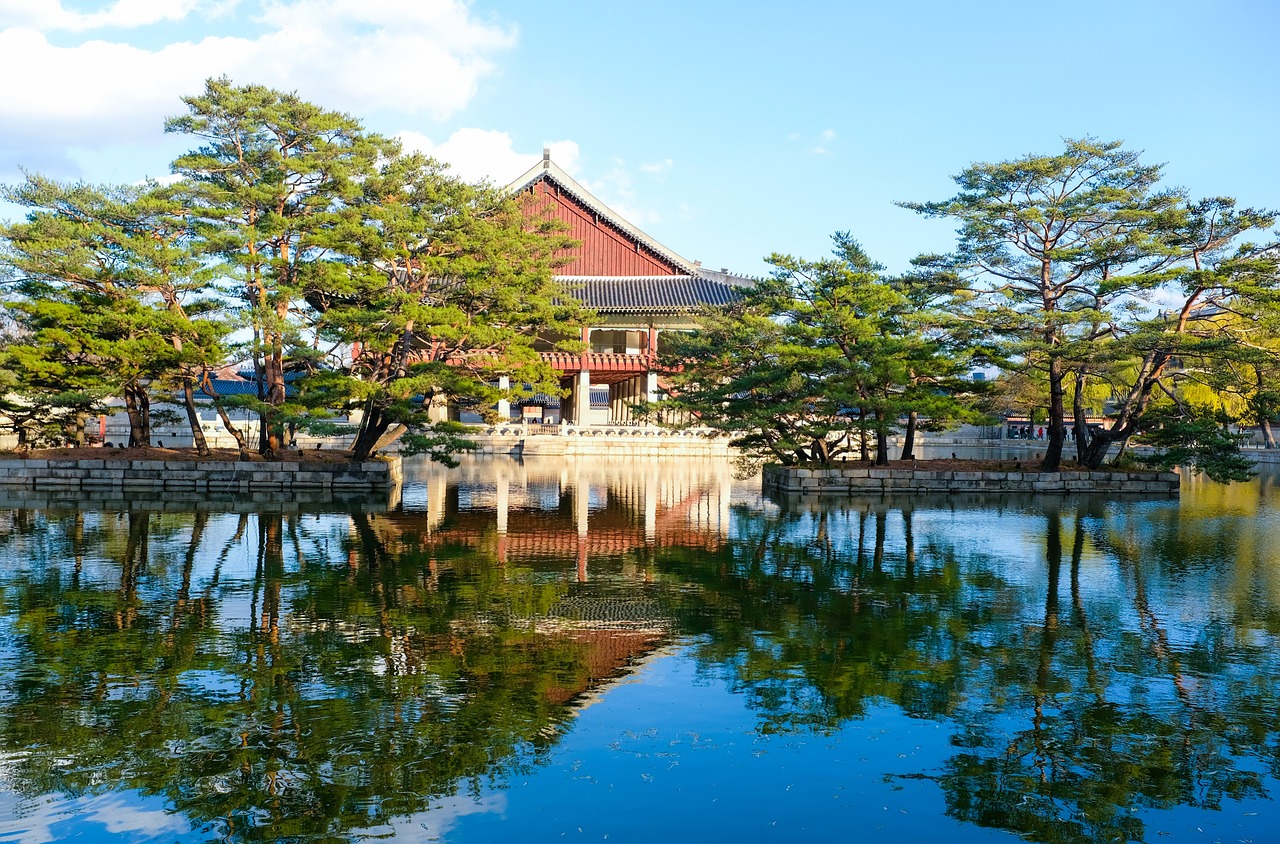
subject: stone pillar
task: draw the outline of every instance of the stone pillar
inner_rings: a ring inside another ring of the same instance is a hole
[[[435,531],[446,518],[447,496],[448,488],[447,477],[443,471],[433,471],[428,474],[426,482],[427,508],[426,524],[428,532]]]
[[[579,476],[575,478],[573,487],[574,519],[576,531],[581,536],[587,536],[589,524],[589,490],[586,481]]]
[[[658,400],[658,376],[656,372],[650,370],[645,377],[645,382],[644,388],[645,390],[644,400],[646,405],[651,405]]]
[[[719,534],[723,539],[729,536],[732,513],[731,509],[732,489],[732,474],[727,465],[720,465],[718,471],[719,476],[718,493],[719,498],[718,529]]]
[[[574,378],[571,400],[573,412],[572,422],[577,425],[582,426],[589,424],[590,418],[590,372],[585,369],[578,373]]]
[[[643,476],[642,487],[644,514],[644,526],[646,542],[651,544],[656,541],[656,523],[660,481],[657,475],[657,470],[656,466],[649,471],[646,471]]]
[[[575,465],[572,492],[574,507],[574,518],[577,531],[577,578],[579,582],[586,582],[588,578],[588,549],[589,497],[589,490],[587,482]]]
[[[437,398],[431,402],[427,409],[428,419],[431,422],[437,422],[448,421],[449,417],[449,409],[446,402],[442,398]]]
[[[504,472],[499,474],[496,485],[495,506],[497,522],[497,530],[500,535],[504,535],[508,532],[509,512],[509,481]]]
[[[511,412],[510,400],[506,397],[506,393],[510,388],[510,379],[508,375],[499,376],[498,383],[498,389],[503,391],[503,396],[497,401],[497,412],[500,422],[505,424],[510,422]]]
[[[496,556],[498,564],[505,565],[507,560],[509,506],[509,480],[505,472],[499,472],[496,487],[495,506],[497,521],[497,541]]]

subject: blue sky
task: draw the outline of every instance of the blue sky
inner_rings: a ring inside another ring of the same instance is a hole
[[[1199,195],[1230,195],[1251,206],[1280,207],[1276,84],[1280,77],[1280,4],[1268,0],[1204,2],[839,2],[494,0],[327,0],[0,0],[0,181],[14,182],[21,166],[64,179],[125,183],[168,173],[168,161],[191,144],[161,132],[163,117],[181,112],[180,95],[197,92],[211,74],[292,90],[451,162],[463,176],[509,182],[551,146],[556,161],[636,225],[683,256],[747,274],[765,273],[764,256],[776,250],[813,258],[827,254],[832,231],[849,230],[890,270],[903,270],[914,253],[948,249],[953,227],[896,208],[893,201],[942,199],[954,192],[951,177],[969,163],[1058,150],[1064,137],[1119,139],[1166,168],[1167,182]]]

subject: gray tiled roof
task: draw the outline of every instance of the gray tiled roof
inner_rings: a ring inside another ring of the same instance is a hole
[[[704,306],[720,306],[729,304],[738,298],[741,285],[699,276],[676,276],[589,277],[585,276],[565,276],[558,279],[574,297],[587,307],[602,312],[677,312],[692,311]]]
[[[251,380],[237,380],[212,378],[209,382],[219,398],[235,395],[257,395],[257,388],[255,382]],[[286,383],[286,396],[294,396],[297,392],[295,385],[291,383]],[[211,395],[202,386],[198,393],[205,396]],[[296,380],[286,376],[286,382]]]

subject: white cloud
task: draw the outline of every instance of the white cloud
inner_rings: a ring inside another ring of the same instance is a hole
[[[184,840],[192,833],[191,826],[182,814],[166,810],[157,800],[138,800],[136,793],[125,794],[109,793],[104,795],[70,798],[48,795],[38,799],[21,798],[10,792],[0,791],[0,817],[20,819],[21,823],[12,825],[0,822],[0,838],[13,844],[39,844],[59,840],[62,836],[54,833],[52,827],[65,825],[67,818],[74,817],[79,828],[91,836],[98,824],[114,836],[130,840]]]
[[[656,175],[664,175],[673,169],[673,159],[666,158],[659,161],[641,164],[639,169],[643,172]]]
[[[475,18],[465,0],[256,0],[235,5],[224,2],[202,5],[196,0],[121,0],[100,13],[84,14],[67,11],[57,2],[40,6],[27,0],[0,0],[0,20],[15,22],[0,31],[0,77],[23,82],[9,85],[0,101],[0,173],[49,155],[51,148],[99,146],[159,138],[164,116],[182,113],[181,95],[200,93],[206,77],[226,75],[241,85],[252,82],[297,92],[323,106],[364,115],[375,109],[443,118],[456,113],[472,99],[481,79],[495,71],[491,57],[515,45],[515,30]],[[45,32],[147,24],[184,18],[191,27],[230,15],[238,14],[240,35],[208,36],[151,47],[138,46],[119,36],[113,40],[87,39],[71,45],[51,42]]]
[[[388,829],[412,831],[412,839],[431,841],[442,838],[457,825],[460,820],[468,815],[481,814],[504,815],[507,810],[507,799],[505,793],[497,792],[481,798],[458,796],[443,798],[432,803],[428,811],[411,814],[401,819],[395,819]],[[372,834],[383,831],[380,829],[369,829],[367,833]]]
[[[487,180],[499,185],[511,183],[541,159],[541,150],[525,152],[517,150],[511,136],[506,132],[465,127],[456,131],[445,141],[436,143],[422,133],[406,130],[397,134],[407,150],[420,151],[450,165],[452,172],[469,181]],[[622,159],[614,159],[609,169],[594,180],[580,175],[580,146],[570,139],[545,143],[550,148],[552,161],[568,173],[625,220],[641,228],[663,222],[662,214],[639,203],[631,170]],[[640,169],[646,173],[665,172],[672,164],[668,159],[655,165],[641,165]]]
[[[105,9],[88,14],[64,9],[61,0],[0,0],[0,20],[6,21],[9,27],[27,27],[45,30],[81,31],[108,27],[131,28],[162,22],[180,21],[199,5],[199,0],[118,0]]]
[[[632,176],[625,162],[621,159],[614,159],[613,166],[598,179],[593,181],[583,181],[586,187],[626,221],[640,228],[661,223],[662,215],[659,211],[638,205]]]
[[[829,141],[835,139],[836,135],[836,130],[828,128],[822,131],[821,135],[821,139],[825,141]]]
[[[407,130],[398,135],[406,149],[422,152],[449,164],[453,173],[469,181],[487,180],[497,184],[504,185],[516,179],[541,159],[542,150],[526,152],[517,151],[510,135],[504,131],[464,128],[456,131],[446,140],[437,144],[421,133]],[[549,142],[544,145],[550,148],[552,161],[565,171],[575,176],[578,168],[579,148],[576,142],[564,140]]]

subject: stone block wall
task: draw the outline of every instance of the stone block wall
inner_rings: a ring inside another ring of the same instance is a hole
[[[371,491],[388,489],[402,480],[400,457],[393,457],[347,463],[329,463],[288,461],[175,461],[111,459],[106,456],[99,458],[49,459],[0,459],[0,487],[15,487],[38,490],[154,490],[221,493],[252,493],[288,490]]]
[[[1177,494],[1180,488],[1180,476],[1174,472],[1080,472],[956,471],[853,467],[801,468],[769,465],[762,470],[765,491],[791,493],[852,495],[910,492],[1012,492],[1058,494],[1087,493],[1107,493],[1167,495]]]

